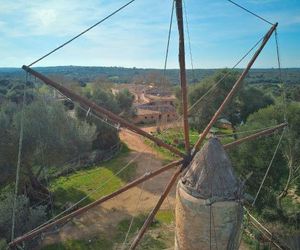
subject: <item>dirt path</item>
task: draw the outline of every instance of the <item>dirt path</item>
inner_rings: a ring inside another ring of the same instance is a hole
[[[156,203],[163,189],[174,171],[174,170],[156,177],[148,181],[143,185],[131,189],[111,200],[90,210],[81,216],[73,219],[62,227],[58,232],[45,234],[42,244],[46,245],[68,240],[69,239],[90,239],[101,236],[105,238],[109,238],[113,235],[109,232],[115,232],[117,224],[122,220],[126,218],[131,218],[131,216],[147,212],[151,210]],[[143,139],[137,135],[122,129],[120,133],[121,140],[126,143],[128,147],[132,150],[127,157],[127,162],[139,155],[140,156],[136,159],[137,167],[136,175],[133,179],[142,175],[146,172],[158,169],[163,165],[163,161],[155,151],[151,147],[144,143]],[[162,209],[167,209],[174,208],[175,196],[175,190],[174,186],[167,200],[162,206]],[[249,248],[242,242],[240,249],[243,250],[248,250]],[[147,130],[152,132],[152,127]],[[142,191],[140,203],[139,198]],[[137,208],[137,203],[140,206]]]
[[[58,232],[45,235],[43,243],[45,245],[67,240],[68,239],[81,239],[91,237],[98,235],[109,236],[109,232],[113,231],[119,222],[124,219],[141,213],[150,211],[156,203],[166,184],[174,171],[169,171],[146,182],[137,187],[131,189],[111,200],[90,210],[81,216],[74,219],[63,226]],[[132,150],[129,154],[126,160],[129,161],[139,155],[135,162],[137,163],[137,169],[135,178],[140,176],[149,171],[155,170],[159,168],[163,165],[162,160],[156,152],[149,146],[145,144],[142,138],[126,130],[122,130],[120,133],[121,140],[126,143],[128,147]],[[169,209],[174,206],[175,187],[173,189],[166,202],[162,205],[162,209]],[[137,205],[139,202],[140,193],[141,195],[139,209],[137,209]]]

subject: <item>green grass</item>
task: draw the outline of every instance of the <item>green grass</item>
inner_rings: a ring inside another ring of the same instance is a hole
[[[87,240],[70,240],[55,244],[53,244],[43,247],[42,250],[96,250],[100,249],[98,250],[104,249],[102,250],[112,249],[113,243],[109,240],[102,238],[93,238],[95,239]]]
[[[116,249],[116,244],[120,250],[123,243],[129,228],[130,223],[132,218],[130,217],[119,222],[117,226],[116,231],[110,233],[110,237],[104,238],[103,236],[101,237],[94,238],[90,240],[70,240],[63,242],[46,246],[41,249],[46,250],[83,250],[87,249],[90,250],[105,250]],[[167,247],[167,245],[173,244],[174,237],[173,232],[166,228],[166,225],[171,223],[173,219],[171,210],[163,210],[158,213],[155,220],[152,224],[140,243],[137,249],[148,250],[154,250],[163,249]],[[134,238],[137,232],[141,227],[148,215],[144,214],[140,214],[134,218],[129,235],[127,239],[126,245],[126,249],[128,249],[128,244],[130,244]]]
[[[157,214],[153,223],[151,224],[150,228],[154,229],[160,227],[164,224],[168,225],[169,224],[174,220],[174,216],[172,211],[170,210],[160,210]],[[139,216],[134,217],[130,232],[130,235],[133,235],[142,226],[148,215],[144,214],[137,215]],[[127,232],[132,218],[128,218],[130,219],[125,219],[121,221],[118,225],[118,234],[116,238],[117,241],[120,241],[117,239],[123,239]]]
[[[175,216],[173,211],[169,210],[161,210],[157,213],[156,218],[160,223],[171,224],[174,220],[174,216]]]
[[[297,203],[296,200],[289,196],[287,196],[282,200],[282,204],[283,210],[289,215],[296,214],[298,214],[296,213],[300,211],[300,203]]]
[[[172,128],[160,133],[153,133],[153,135],[164,141],[164,142],[177,148],[182,152],[184,153],[185,149],[184,141],[184,137],[182,128]],[[153,148],[162,155],[164,159],[169,160],[174,160],[175,156],[175,155],[164,148],[158,146],[150,140],[146,139],[145,142]],[[222,143],[222,144],[226,144],[235,140],[232,136],[228,136],[233,133],[232,129],[223,129],[225,128],[217,129],[215,128],[217,135],[225,135],[227,136],[220,139]],[[190,144],[193,145],[196,143],[199,137],[199,133],[196,130],[190,129],[189,135],[190,137]]]
[[[148,250],[153,249],[163,249],[167,247],[168,243],[173,245],[173,230],[171,231],[166,227],[172,222],[174,218],[171,210],[162,210],[157,213],[154,221],[149,228],[146,234],[143,238],[139,245],[138,249]],[[132,241],[134,237],[138,231],[142,226],[147,217],[148,216],[144,214],[140,214],[134,218],[129,235],[127,243]],[[128,231],[131,220],[131,219],[126,219],[121,221],[118,226],[118,230],[115,238],[115,242],[123,243],[123,242]]]
[[[132,163],[123,171],[117,176],[114,175],[123,168],[127,162],[126,158],[128,154],[128,150],[121,152],[118,157],[94,167],[87,169],[81,170],[67,176],[57,178],[50,183],[50,190],[53,192],[55,205],[58,210],[63,209],[63,205],[67,203],[74,203],[94,190],[99,189],[90,195],[88,199],[81,203],[81,206],[91,202],[118,189],[131,179],[135,172],[136,168],[136,164]]]

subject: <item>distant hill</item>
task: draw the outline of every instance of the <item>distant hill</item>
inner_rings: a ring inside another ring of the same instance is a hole
[[[85,82],[89,82],[99,78],[105,78],[115,83],[127,83],[135,80],[148,82],[152,80],[154,81],[164,74],[162,69],[150,69],[134,68],[112,67],[100,67],[70,66],[56,66],[54,67],[37,67],[35,69],[44,74],[49,75],[63,75],[69,78]],[[279,83],[279,74],[278,69],[252,69],[247,77],[247,83]],[[217,69],[195,69],[194,71],[190,70],[187,70],[187,75],[189,83],[199,82],[203,78],[213,74]],[[283,77],[288,84],[300,84],[300,68],[288,68],[283,70]],[[17,68],[0,68],[0,79],[11,78],[18,78],[24,75],[24,70]],[[179,69],[167,69],[166,75],[172,84],[179,84]],[[243,69],[236,69],[240,71]]]

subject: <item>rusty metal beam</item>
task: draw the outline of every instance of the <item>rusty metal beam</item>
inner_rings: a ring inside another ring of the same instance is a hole
[[[84,213],[90,209],[128,190],[149,179],[150,179],[172,168],[181,164],[182,164],[182,160],[178,160],[180,161],[175,161],[166,165],[159,169],[153,172],[148,173],[141,177],[129,183],[123,187],[116,191],[99,199],[83,207],[76,210],[71,213],[39,228],[35,229],[24,235],[17,238],[11,242],[9,243],[9,247],[13,247],[22,242],[26,240],[29,240],[51,228],[56,225],[62,224],[75,217],[79,215]]]
[[[264,38],[261,45],[253,56],[245,69],[232,88],[219,108],[211,119],[209,123],[203,131],[193,148],[193,155],[195,155],[206,136],[213,125],[217,120],[219,116],[223,111],[232,98],[238,90],[244,79],[257,58],[265,46],[271,36],[276,28],[278,24],[279,23],[275,23],[267,33]]]
[[[149,139],[154,142],[159,146],[163,147],[175,154],[181,157],[186,157],[181,151],[174,147],[168,144],[148,133],[144,131],[138,127],[130,123],[106,109],[101,107],[95,103],[79,95],[65,87],[57,83],[38,72],[32,69],[27,66],[23,65],[22,69],[36,77],[42,81],[46,84],[51,86],[59,91],[66,96],[72,100],[77,102],[84,106],[88,109],[94,110],[99,116],[104,116],[126,128],[132,131]]]
[[[285,127],[289,124],[286,123],[282,123],[272,128],[264,130],[259,132],[245,137],[234,141],[234,142],[229,143],[224,145],[224,149],[229,149],[238,145],[244,142],[245,142],[257,139],[257,138],[271,134],[277,130]]]
[[[183,17],[182,4],[182,0],[176,0],[176,12],[177,20],[179,35],[179,56],[180,76],[181,92],[182,96],[183,112],[183,124],[184,128],[185,146],[186,154],[190,155],[190,145],[189,132],[188,115],[187,86],[186,74],[185,55],[184,34]]]
[[[173,185],[176,181],[178,177],[182,170],[183,169],[178,169],[174,174],[171,179],[169,183],[167,185],[159,200],[156,205],[148,216],[142,227],[139,232],[137,236],[133,242],[130,247],[130,249],[135,249],[145,233],[148,227],[149,227],[153,220],[156,214],[160,208],[164,200],[165,200]]]

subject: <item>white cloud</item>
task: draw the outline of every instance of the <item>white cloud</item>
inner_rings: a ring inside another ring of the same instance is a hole
[[[158,4],[153,4],[153,0],[138,0],[125,9],[61,50],[42,61],[39,65],[61,65],[70,64],[135,66],[152,67],[162,67],[165,50],[171,8],[171,0],[158,0]],[[0,55],[6,55],[5,64],[11,63],[19,57],[29,62],[44,54],[98,21],[118,8],[129,0],[120,0],[116,1],[110,0],[49,0],[45,1],[35,0],[26,1],[22,0],[7,1],[7,3],[1,5],[0,12],[0,38],[3,38],[3,42],[0,46]],[[269,26],[252,16],[231,5],[223,0],[216,1],[204,0],[199,4],[199,0],[186,0],[192,47],[195,62],[199,57],[201,62],[217,63],[217,59],[210,61],[209,54],[204,60],[203,55],[210,53],[215,55],[217,51],[226,50],[227,54],[220,58],[220,63],[230,62],[229,57],[237,54],[237,49],[244,51],[268,30]],[[271,20],[279,20],[281,29],[296,27],[300,22],[300,17],[296,10],[285,10],[269,11],[265,7],[260,14]],[[169,65],[177,68],[177,34],[176,21],[174,16],[173,31],[171,43]],[[249,4],[257,2],[256,0],[247,0]],[[10,56],[6,51],[10,51],[15,56]],[[236,48],[232,47],[231,42],[235,44]],[[252,5],[253,9],[257,9],[256,5]],[[2,52],[5,44],[6,50]]]

